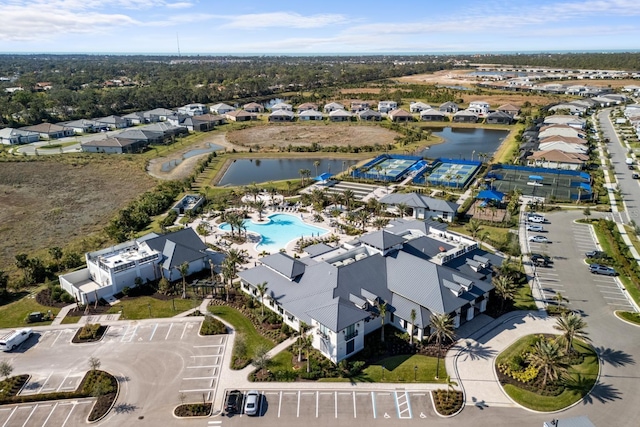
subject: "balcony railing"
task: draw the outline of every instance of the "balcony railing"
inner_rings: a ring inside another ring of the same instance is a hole
[[[358,336],[358,330],[356,330],[352,333],[347,335],[345,333],[345,341],[348,341]]]

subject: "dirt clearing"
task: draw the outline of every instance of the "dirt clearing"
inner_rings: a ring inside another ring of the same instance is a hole
[[[155,186],[155,180],[145,173],[139,162],[112,155],[107,158],[49,160],[29,162],[4,162],[0,164],[0,233],[0,269],[13,265],[16,253],[26,253],[32,256],[34,252],[54,246],[63,247],[71,241],[103,229],[114,213],[143,192]]]
[[[247,147],[259,147],[261,151],[280,151],[281,148],[285,149],[289,146],[307,146],[317,142],[321,147],[336,146],[360,146],[380,144],[381,145],[393,143],[398,134],[394,132],[376,125],[336,124],[301,125],[289,125],[271,124],[273,125],[257,126],[227,133],[227,140],[234,144]]]

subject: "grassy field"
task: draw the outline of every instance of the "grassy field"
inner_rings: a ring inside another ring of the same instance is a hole
[[[41,288],[38,289],[26,296],[18,300],[5,305],[0,306],[0,328],[4,328],[49,325],[52,321],[43,322],[39,322],[35,324],[28,324],[25,320],[28,314],[32,312],[36,312],[47,313],[50,309],[54,317],[59,311],[59,309],[41,305],[37,303],[34,296]]]
[[[545,396],[508,384],[504,385],[504,391],[515,401],[525,407],[533,410],[545,412],[557,411],[566,408],[581,399],[589,393],[598,376],[599,366],[598,358],[594,350],[585,343],[575,340],[573,348],[578,352],[584,355],[584,362],[578,365],[573,365],[568,368],[568,378],[565,389],[559,396]],[[497,357],[496,364],[503,363],[514,355],[520,353],[533,342],[534,336],[525,336],[509,347]]]
[[[264,337],[257,332],[251,321],[236,309],[226,306],[214,306],[209,306],[209,310],[213,315],[217,316],[231,324],[235,329],[238,334],[244,335],[247,347],[247,354],[253,355],[258,347],[263,346],[270,349],[274,347],[274,343],[270,340]]]
[[[436,358],[420,355],[401,355],[386,358],[367,366],[362,373],[362,374],[354,378],[328,378],[318,380],[321,382],[354,382],[409,383],[417,382],[422,383],[445,383],[447,375],[443,358],[440,359],[439,374],[439,379],[435,379],[437,361]]]
[[[133,320],[153,318],[163,318],[172,317],[180,313],[196,307],[200,304],[200,300],[185,299],[177,298],[173,300],[161,300],[146,296],[122,300],[121,302],[111,307],[106,313],[111,314],[119,313],[122,309],[122,313],[121,319]]]
[[[48,261],[47,248],[54,246],[64,247],[71,242],[77,242],[79,253],[92,246],[91,238],[104,228],[110,218],[131,200],[155,185],[155,181],[144,172],[143,161],[132,156],[113,156],[65,155],[24,162],[4,162],[0,164],[0,203],[3,207],[0,211],[0,234],[4,237],[0,243],[0,269],[15,271],[14,258],[17,253],[26,253]]]

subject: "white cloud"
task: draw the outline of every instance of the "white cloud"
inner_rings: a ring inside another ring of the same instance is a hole
[[[193,7],[193,4],[189,2],[177,2],[175,3],[167,3],[166,6],[167,8],[172,9],[183,9]]]
[[[342,15],[338,14],[321,14],[306,16],[292,12],[274,12],[272,13],[249,14],[234,16],[228,16],[222,17],[231,21],[222,26],[226,28],[248,29],[271,28],[275,27],[284,28],[319,28],[331,25],[342,24],[346,23],[347,19]]]

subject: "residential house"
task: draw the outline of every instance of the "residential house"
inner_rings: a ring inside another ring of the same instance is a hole
[[[587,144],[571,142],[566,140],[559,139],[555,139],[551,137],[540,142],[538,147],[538,151],[548,151],[557,150],[562,151],[566,153],[572,153],[589,154],[589,148]],[[576,139],[580,140],[580,138],[570,138],[572,139]]]
[[[244,105],[243,108],[246,111],[250,113],[264,113],[265,109],[264,106],[258,103],[254,102],[250,102],[250,103]]]
[[[453,122],[476,123],[479,119],[479,115],[471,111],[465,110],[461,110],[456,112],[453,116],[452,120]]]
[[[454,218],[460,205],[455,203],[430,197],[416,193],[392,193],[382,197],[379,202],[394,208],[401,204],[406,205],[409,209],[409,215],[417,219],[439,219],[450,223]]]
[[[529,166],[557,169],[561,169],[576,170],[583,169],[589,159],[589,156],[585,154],[575,153],[568,153],[558,150],[551,150],[549,151],[537,151],[533,153],[526,158],[528,167]]]
[[[40,137],[40,133],[25,130],[10,128],[4,128],[0,130],[0,143],[7,145],[13,145],[31,143],[39,141]]]
[[[225,117],[218,115],[208,114],[193,116],[176,115],[167,120],[172,124],[186,127],[190,131],[206,132],[213,130],[218,125],[225,124]]]
[[[312,346],[335,364],[364,349],[364,336],[378,330],[384,323],[415,336],[417,340],[427,339],[431,332],[430,319],[432,315],[450,315],[456,329],[485,311],[493,287],[491,265],[501,265],[502,259],[479,249],[476,242],[446,230],[446,225],[436,222],[397,220],[390,227],[363,235],[339,247],[322,244],[306,248],[307,256],[298,259],[281,252],[261,258],[257,266],[239,272],[242,291],[261,301],[266,307],[282,317],[284,323],[298,331],[302,322],[311,327]],[[263,297],[257,290],[257,285],[267,282],[269,291]],[[381,317],[379,307],[384,304],[387,308],[385,318]]]
[[[554,115],[546,116],[543,121],[543,125],[549,125],[560,124],[567,125],[580,130],[584,129],[586,125],[586,120],[578,117],[574,115],[568,115],[556,114]]]
[[[132,112],[134,113],[130,113],[123,116],[122,117],[127,120],[133,125],[137,125],[144,124],[148,122],[144,112]]]
[[[93,120],[85,119],[78,120],[57,123],[60,125],[65,127],[70,128],[74,131],[74,134],[79,134],[92,133],[97,131],[102,125],[101,125]]]
[[[322,121],[324,117],[323,118],[323,114],[319,111],[309,109],[311,110],[305,110],[298,113],[298,117],[300,121]]]
[[[417,102],[411,102],[410,105],[410,112],[413,113],[420,113],[423,111],[427,110],[432,109],[432,106],[428,104],[419,101]]]
[[[162,133],[165,141],[172,141],[179,136],[188,134],[188,130],[185,126],[174,125],[170,123],[164,122],[158,122],[145,125],[137,128],[139,130],[147,131],[156,132]]]
[[[289,110],[282,109],[278,110],[274,110],[270,115],[269,113],[268,120],[270,122],[290,122],[294,120],[294,113]]]
[[[181,280],[181,274],[178,268],[185,263],[188,265],[187,276],[204,270],[209,270],[212,264],[219,265],[222,255],[209,249],[191,227],[176,232],[162,235],[151,233],[136,239],[101,250],[85,254],[87,267],[83,269],[59,276],[61,287],[73,296],[80,304],[87,304],[101,298],[105,299],[121,292],[126,287],[132,288],[136,286],[136,279],[142,279],[143,283],[147,281],[155,281],[164,277],[171,281]]]
[[[471,101],[468,106],[467,111],[470,111],[475,113],[481,116],[487,115],[490,109],[490,105],[488,102],[484,101]]]
[[[498,107],[497,110],[498,111],[506,113],[513,117],[517,116],[520,112],[520,108],[511,104],[505,104]]]
[[[382,117],[382,116],[381,112],[372,110],[364,110],[356,113],[357,118],[361,121],[381,121]]]
[[[158,108],[150,110],[143,112],[143,113],[148,123],[152,123],[160,121],[166,121],[168,117],[174,115],[175,113],[174,111],[169,109],[163,108]]]
[[[324,109],[324,113],[328,113],[327,114],[333,111],[340,110],[344,110],[344,106],[341,104],[336,102],[332,102],[325,105],[323,111]]]
[[[378,104],[378,111],[381,113],[387,113],[398,108],[398,103],[395,101],[388,100],[386,101],[380,101]]]
[[[513,117],[509,114],[505,112],[501,111],[495,111],[487,114],[485,120],[486,124],[511,124],[513,121]]]
[[[556,124],[541,127],[539,132],[538,137],[541,140],[551,136],[561,136],[585,138],[586,136],[584,132],[568,125]]]
[[[393,122],[409,122],[414,120],[414,118],[412,114],[403,109],[397,109],[390,111],[387,115],[387,117]]]
[[[209,108],[212,113],[219,115],[224,115],[237,109],[227,104],[223,103],[218,103],[213,105]]]
[[[121,132],[116,135],[117,138],[122,139],[126,139],[143,142],[147,145],[152,144],[160,144],[164,142],[165,138],[164,132],[151,130],[146,129],[141,127],[134,129],[129,129]]]
[[[432,108],[431,108],[420,111],[420,120],[423,121],[443,121],[447,120],[447,118],[445,114],[440,111],[436,110]]]
[[[370,103],[366,101],[356,100],[357,101],[352,101],[350,105],[350,110],[352,113],[356,113],[360,111],[364,111],[365,110],[370,109]]]
[[[444,103],[439,106],[439,111],[446,113],[455,113],[459,111],[459,108],[457,104],[449,101]]]
[[[178,108],[177,112],[180,114],[185,114],[191,116],[196,116],[208,113],[207,112],[207,106],[203,104],[197,103],[192,103]]]
[[[579,105],[569,102],[561,103],[555,105],[548,108],[548,111],[556,112],[559,111],[567,111],[571,114],[580,116],[585,115],[588,109],[584,106]]]
[[[131,139],[116,137],[113,137],[97,140],[81,142],[81,150],[84,152],[113,154],[136,153],[142,152],[149,144],[148,140],[140,139]]]
[[[293,111],[293,106],[290,104],[282,102],[274,104],[271,108],[272,112],[283,110],[281,111],[289,111],[289,112]]]
[[[30,126],[22,127],[21,130],[38,133],[41,139],[57,139],[72,136],[75,134],[73,128],[67,127],[62,125],[50,123],[39,123],[41,124]]]
[[[334,110],[329,113],[329,120],[333,122],[337,122],[350,121],[353,115],[349,112],[344,110]]]
[[[296,110],[297,108],[298,113],[305,111],[311,110],[316,111],[318,110],[318,105],[313,103],[307,102],[308,103],[303,103],[297,106]]]
[[[226,113],[222,114],[227,120],[235,122],[249,121],[254,119],[255,115],[244,110],[233,110]]]
[[[93,119],[98,125],[104,128],[105,127],[111,130],[124,129],[122,128],[130,127],[131,125],[130,121],[122,117],[115,115]]]

